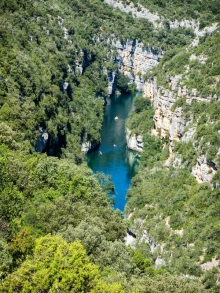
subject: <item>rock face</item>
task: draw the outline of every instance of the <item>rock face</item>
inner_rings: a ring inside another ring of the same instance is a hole
[[[133,16],[139,18],[143,18],[147,19],[154,24],[155,27],[159,27],[158,22],[160,21],[160,17],[156,14],[150,13],[150,11],[139,4],[138,3],[139,9],[135,8],[137,7],[134,7],[133,3],[129,3],[128,5],[125,5],[119,1],[115,0],[106,0],[102,1],[116,8],[118,8],[122,11],[128,13],[132,13]]]
[[[132,135],[130,130],[128,129],[126,129],[126,139],[128,148],[135,151],[140,152],[144,151],[143,150],[143,145],[144,147],[143,141],[143,137],[140,135]]]
[[[191,104],[194,100],[198,101],[209,102],[212,97],[207,97],[206,99],[202,99],[197,95],[197,91],[193,89],[190,94],[186,88],[187,87],[181,87],[178,83],[181,77],[180,75],[169,78],[169,82],[170,90],[165,89],[161,88],[157,88],[157,83],[156,79],[147,80],[144,85],[143,92],[144,90],[144,96],[151,100],[155,109],[154,122],[154,129],[152,130],[152,134],[158,136],[160,133],[161,137],[169,136],[169,141],[170,143],[169,148],[170,154],[170,158],[166,161],[165,166],[168,166],[171,162],[172,157],[173,153],[173,141],[181,141],[186,143],[193,139],[196,130],[195,126],[191,127],[185,132],[186,127],[192,122],[190,121],[186,122],[182,114],[182,110],[180,107],[173,110],[172,107],[176,100],[184,96],[188,104]],[[192,168],[192,173],[195,177],[199,183],[207,182],[210,183],[213,177],[217,170],[215,162],[209,162],[205,156],[199,156],[197,160],[196,166]],[[174,157],[174,166],[181,167],[181,159],[177,157]]]
[[[136,8],[132,2],[131,2],[126,5],[117,0],[104,0],[103,2],[107,3],[109,5],[115,7],[113,8],[118,8],[122,11],[126,13],[130,13],[135,17],[140,18],[144,18],[146,19],[153,24],[155,28],[162,28],[164,27],[163,22],[165,19],[163,16],[159,17],[156,13],[151,13],[149,10],[138,3],[138,7]],[[199,30],[199,22],[192,20],[182,19],[184,20],[178,21],[179,20],[169,21],[169,28],[172,29],[178,28],[180,27],[188,29],[192,29],[197,37],[199,37],[203,36],[207,33],[210,33],[217,29],[218,25],[218,23],[214,23],[210,26],[203,29],[204,30]]]
[[[207,262],[202,264],[201,267],[202,270],[205,271],[210,270],[214,268],[218,268],[220,264],[220,260],[216,259],[217,258],[212,258],[212,261]]]
[[[193,100],[206,102],[210,101],[211,97],[207,97],[206,99],[201,99],[197,94],[197,90],[192,90],[191,94],[184,85],[183,87],[178,83],[182,75],[177,75],[177,76],[169,78],[169,85],[170,89],[157,88],[157,81],[155,77],[145,82],[143,88],[143,95],[151,100],[155,109],[154,121],[155,125],[153,132],[156,136],[160,131],[161,137],[169,136],[171,142],[174,140],[180,140],[186,127],[190,122],[186,122],[182,114],[181,108],[172,109],[173,104],[181,97],[185,97],[188,104],[191,104]],[[184,136],[183,141],[188,141],[188,137]],[[188,133],[189,136],[191,136],[195,133]]]
[[[196,131],[196,127],[190,127],[192,128],[188,128],[188,129],[184,134],[182,138],[182,142],[185,142],[186,143],[193,139],[194,135]]]
[[[197,160],[196,166],[192,168],[192,173],[195,177],[199,183],[208,182],[210,183],[213,177],[217,170],[214,162],[209,162],[205,156],[200,156]]]
[[[117,76],[115,72],[116,71],[112,71],[108,72],[106,68],[103,68],[103,70],[107,77],[108,83],[108,94],[111,95],[115,93],[117,84]]]
[[[45,148],[47,144],[48,138],[48,134],[46,130],[40,130],[39,128],[39,131],[41,134],[38,139],[38,140],[35,145],[35,151],[41,153],[42,153]]]
[[[162,58],[163,52],[157,52],[152,49],[146,49],[142,43],[136,40],[132,41],[127,40],[125,43],[118,41],[110,41],[111,45],[116,47],[117,51],[117,58],[115,61],[118,65],[120,71],[122,71],[125,75],[129,77],[131,84],[135,83],[137,87],[137,90],[142,91],[144,86],[143,75],[154,67],[157,66],[161,58]]]
[[[153,134],[158,135],[159,131],[162,138],[169,136],[171,142],[174,140],[180,140],[181,137],[186,125],[184,118],[182,117],[182,113],[181,108],[177,108],[172,112],[172,106],[175,102],[177,98],[182,96],[182,92],[180,88],[177,94],[171,90],[161,89],[157,89],[157,83],[156,79],[152,79],[145,82],[143,90],[144,92],[144,96],[151,100],[155,109],[154,122],[154,127]],[[175,90],[177,82],[180,77],[178,75],[173,81],[171,88]]]
[[[112,38],[106,40],[102,40],[99,38],[93,40],[99,42],[106,42],[111,46],[116,48],[116,56],[114,60],[117,65],[119,70],[125,74],[129,79],[130,85],[135,83],[138,91],[143,91],[144,86],[144,82],[143,75],[154,67],[158,65],[159,62],[163,55],[163,52],[158,52],[152,49],[153,48],[147,49],[145,48],[143,43],[139,42],[136,40],[128,40],[125,42],[121,42]],[[106,74],[108,82],[108,94],[111,95],[115,93],[117,84],[117,73],[113,70],[109,72],[104,66],[102,71]],[[81,75],[84,69],[91,61],[87,58],[88,59],[77,63],[76,67]],[[81,57],[83,57],[83,52],[81,52]]]
[[[87,153],[95,149],[99,146],[100,142],[94,141],[93,142],[87,141],[88,142],[83,142],[81,147],[81,151],[85,153]]]

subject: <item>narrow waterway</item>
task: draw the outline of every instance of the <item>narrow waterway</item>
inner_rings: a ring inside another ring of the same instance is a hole
[[[90,153],[87,157],[88,165],[94,172],[102,172],[107,175],[107,174],[111,175],[116,190],[115,201],[115,208],[123,211],[126,201],[126,192],[129,187],[132,177],[138,172],[139,164],[138,155],[127,149],[126,145],[125,130],[125,121],[133,107],[133,99],[137,94],[114,96],[107,99],[107,104],[105,108],[104,121],[101,133],[101,143],[99,149]],[[119,117],[116,121],[115,117]]]

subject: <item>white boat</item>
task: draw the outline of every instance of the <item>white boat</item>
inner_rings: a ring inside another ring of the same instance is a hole
[[[114,116],[116,117],[113,119],[118,120],[118,116]]]

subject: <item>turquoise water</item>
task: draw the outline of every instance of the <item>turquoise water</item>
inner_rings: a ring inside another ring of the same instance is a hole
[[[139,164],[138,155],[133,152],[128,150],[126,146],[125,129],[125,119],[128,117],[129,113],[133,108],[133,99],[135,94],[126,95],[114,96],[107,99],[107,104],[105,108],[104,121],[101,133],[101,143],[98,149],[87,155],[88,166],[95,172],[102,172],[107,175],[108,174],[112,176],[112,180],[115,186],[116,191],[115,200],[115,208],[123,211],[126,201],[126,192],[130,185],[130,182],[133,176],[138,172]],[[118,120],[114,120],[116,116],[118,116]]]

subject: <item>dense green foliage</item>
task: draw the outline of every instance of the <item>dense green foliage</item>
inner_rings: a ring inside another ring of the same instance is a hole
[[[7,279],[2,288],[0,288],[0,292],[37,292],[41,291],[48,292],[55,292],[58,290],[64,292],[110,292],[123,292],[121,286],[116,284],[114,285],[107,284],[101,281],[98,267],[90,263],[85,251],[80,243],[76,242],[69,244],[64,241],[61,237],[47,235],[48,236],[37,239],[32,258],[26,260],[16,272],[15,272]]]
[[[220,131],[219,119],[220,107],[220,103],[213,98],[209,103],[205,102],[195,102],[190,105],[186,103],[185,99],[180,99],[174,104],[179,105],[183,109],[186,120],[190,120],[190,124],[188,126],[185,130],[185,133],[190,127],[195,128],[195,133],[193,137],[194,141],[194,147],[192,142],[184,143],[175,143],[175,151],[181,154],[184,161],[188,167],[192,167],[195,163],[196,156],[201,156],[205,155],[209,162],[214,162],[214,163],[218,169],[220,165],[220,160],[218,152],[220,146],[219,129]]]
[[[127,122],[127,126],[133,134],[144,136],[144,148],[141,157],[143,169],[133,180],[131,187],[127,194],[128,200],[126,211],[131,227],[137,234],[137,242],[136,246],[145,256],[153,261],[159,260],[161,266],[171,272],[193,276],[202,280],[204,288],[211,288],[215,292],[219,292],[219,269],[213,264],[215,259],[219,260],[220,255],[219,238],[219,205],[220,161],[219,150],[220,146],[219,133],[220,129],[219,120],[220,107],[219,76],[220,72],[219,53],[219,29],[198,39],[198,44],[194,43],[190,46],[176,47],[166,51],[158,66],[146,74],[146,81],[157,80],[158,97],[166,100],[172,90],[171,100],[176,99],[171,108],[165,102],[162,106],[172,111],[179,110],[185,129],[181,136],[188,133],[189,137],[183,142],[170,136],[173,144],[169,144],[169,137],[161,139],[157,128],[158,137],[151,136],[154,111],[146,113],[145,104],[150,102],[144,97],[141,102],[137,100],[136,110],[130,116]],[[219,10],[217,1],[201,1],[197,2],[185,1],[143,1],[138,2],[152,11],[163,12],[171,20],[191,17],[200,21],[200,28],[219,20]],[[191,174],[193,168],[206,163],[209,168],[209,174],[213,178],[210,183],[199,184]],[[188,12],[189,6],[192,13]]]
[[[97,0],[49,0],[45,1],[3,0],[0,4],[0,191],[0,292],[148,292],[206,292],[211,287],[217,290],[214,283],[216,274],[207,273],[203,278],[204,287],[197,281],[179,277],[180,274],[202,275],[198,265],[200,253],[204,247],[202,243],[206,241],[204,262],[219,254],[219,230],[213,218],[219,216],[215,206],[218,195],[216,190],[210,191],[206,185],[199,186],[186,172],[171,171],[146,174],[141,172],[134,180],[129,196],[128,212],[137,207],[135,216],[146,219],[146,204],[157,206],[150,213],[150,220],[144,226],[155,241],[167,241],[163,257],[168,260],[165,269],[156,269],[153,265],[156,255],[152,255],[144,246],[134,250],[124,244],[127,224],[119,211],[113,210],[113,201],[107,195],[115,189],[109,177],[102,174],[93,175],[83,161],[84,157],[80,149],[83,141],[99,141],[103,115],[103,100],[108,94],[106,72],[117,72],[119,91],[129,92],[135,88],[128,85],[128,78],[118,71],[115,61],[117,51],[108,40],[138,40],[157,51],[168,50],[159,69],[162,76],[174,62],[178,68],[190,60],[188,55],[181,55],[182,46],[190,44],[194,35],[192,30],[180,28],[170,30],[168,26],[156,30],[146,19],[136,19]],[[153,126],[153,109],[148,100],[140,97],[135,100],[136,109],[127,123],[132,132],[143,134],[145,145],[142,161],[143,166],[152,167],[157,160],[157,168],[168,155],[166,142],[152,137],[149,132]],[[213,122],[212,127],[199,124],[196,132],[202,151],[206,141],[199,138],[206,136],[210,140],[209,132],[218,130],[218,108],[214,100],[207,119],[203,117],[200,105],[193,105],[195,120],[202,119]],[[210,85],[218,85],[210,92],[218,94],[219,88],[217,80],[209,79],[219,74],[218,64],[209,70],[192,63],[205,79],[204,91]],[[205,52],[209,57],[209,65],[216,57],[218,36],[202,39]],[[168,229],[163,224],[164,217],[170,217],[170,224],[173,229],[184,229],[185,242],[177,235],[168,240]],[[35,152],[37,142],[43,131],[47,131],[49,140],[43,154]],[[174,2],[151,1],[152,9],[161,6],[167,14]],[[219,16],[213,10],[214,1],[208,1],[206,10],[214,13],[213,20]],[[186,6],[192,7],[187,0],[180,4],[179,14]],[[216,144],[209,151],[210,159],[216,156]],[[195,241],[196,251],[184,245]],[[202,54],[197,48],[191,51],[197,55]],[[188,222],[184,222],[186,212],[190,214]],[[172,183],[172,176],[181,179]],[[217,184],[219,176],[218,171],[214,179]],[[202,211],[201,215],[196,208],[196,203]],[[174,246],[174,257],[169,255]],[[179,5],[181,1],[175,1],[174,5]],[[139,2],[148,5],[149,1]],[[176,74],[179,69],[173,68]],[[181,145],[178,150],[182,154]],[[219,140],[214,136],[213,141]]]
[[[199,45],[194,47],[194,46],[178,49],[177,48],[167,51],[164,56],[159,65],[151,72],[147,73],[146,77],[153,76],[157,76],[159,84],[165,86],[163,87],[169,88],[168,76],[173,76],[181,74],[181,79],[179,79],[178,84],[182,86],[186,86],[189,92],[191,93],[193,88],[197,90],[197,94],[203,98],[206,98],[207,96],[211,96],[215,97],[220,95],[220,85],[218,77],[220,73],[220,54],[219,56],[220,48],[220,36],[218,32],[214,32],[210,35],[206,35],[200,38]]]
[[[200,29],[216,20],[219,21],[220,19],[220,15],[219,13],[220,9],[220,5],[218,0],[210,0],[212,1],[206,0],[197,1],[183,0],[173,0],[169,1],[163,0],[135,0],[129,1],[125,0],[121,0],[121,2],[127,4],[131,1],[138,9],[138,3],[145,7],[151,11],[158,14],[171,20],[191,19],[200,20]]]
[[[142,133],[147,133],[152,129],[153,125],[153,117],[154,111],[152,106],[151,105],[150,101],[145,98],[141,97],[136,97],[134,101],[135,111],[131,112],[129,118],[127,122],[127,127],[133,131],[135,133],[144,134]]]
[[[94,292],[99,292],[97,288],[103,292],[116,292],[113,290],[121,290],[119,285],[106,286],[101,280],[96,266],[89,264],[84,252],[79,244],[73,244],[73,242],[80,239],[92,262],[100,266],[101,278],[108,283],[121,283],[127,292],[132,292],[138,288],[140,292],[146,292],[146,288],[150,287],[149,292],[157,292],[158,280],[165,291],[167,279],[172,278],[171,288],[176,288],[180,285],[176,277],[166,276],[165,271],[155,270],[150,261],[143,256],[140,252],[132,250],[122,242],[125,235],[125,226],[119,212],[113,210],[110,205],[111,201],[100,186],[97,179],[102,180],[103,188],[109,185],[109,178],[102,177],[94,178],[91,171],[85,166],[78,166],[69,159],[59,159],[39,154],[31,155],[9,150],[6,146],[1,145],[1,197],[0,212],[1,234],[1,252],[0,275],[4,282],[0,286],[0,292],[24,292],[28,288],[30,292],[36,292],[36,288],[48,290],[59,285],[66,292],[72,287],[76,290],[75,278],[84,278],[85,283],[80,282],[80,290],[92,282],[91,288],[96,288]],[[80,268],[76,271],[69,269],[74,253],[83,261],[79,263]],[[37,238],[48,233],[60,235],[62,238],[48,236],[43,238]],[[191,283],[186,287],[194,292],[195,285]],[[87,268],[90,279],[86,277]],[[65,263],[65,269],[60,269]],[[32,282],[29,278],[31,272]],[[63,237],[69,244],[63,241]]]
[[[191,36],[186,34],[184,28],[170,31],[166,29],[154,31],[152,25],[146,20],[135,19],[125,13],[118,11],[113,12],[112,8],[97,1],[57,1],[55,5],[51,0],[34,2],[32,6],[33,1],[23,2],[14,0],[9,2],[3,1],[0,8],[1,20],[0,32],[1,36],[1,55],[0,59],[1,77],[0,103],[1,107],[0,120],[10,126],[9,133],[19,130],[20,136],[13,139],[18,143],[22,141],[22,148],[32,151],[39,134],[39,130],[46,129],[49,134],[49,141],[45,150],[51,154],[72,157],[79,163],[82,159],[80,151],[80,141],[99,140],[102,117],[102,101],[96,97],[107,95],[107,80],[102,68],[104,67],[110,71],[116,67],[113,63],[115,51],[111,49],[108,43],[101,44],[99,40],[104,40],[111,37],[122,41],[128,39],[140,39],[148,46],[160,48],[170,46],[167,42],[167,34],[177,46],[189,42]],[[126,81],[119,75],[119,90],[128,91]]]
[[[208,285],[206,285],[206,276],[201,270],[200,265],[215,258],[219,258],[220,253],[219,224],[216,220],[219,216],[219,191],[216,189],[211,191],[207,184],[198,184],[188,171],[182,170],[169,170],[171,171],[160,170],[152,172],[148,169],[139,174],[133,179],[131,189],[127,195],[129,199],[126,210],[126,214],[132,212],[131,222],[134,230],[138,231],[138,237],[141,238],[143,231],[147,231],[147,235],[150,240],[150,245],[154,245],[155,249],[151,250],[149,246],[140,241],[138,248],[144,253],[146,257],[154,259],[158,257],[162,257],[164,261],[164,267],[171,271],[184,274],[188,274],[200,277],[203,275],[203,281],[206,288],[213,287],[218,293],[219,287],[215,283],[215,279]],[[140,227],[136,219],[140,219],[142,223]],[[163,244],[163,249],[159,246]],[[218,272],[213,270],[213,274]]]
[[[161,141],[161,139],[151,135],[151,131],[154,125],[153,118],[154,114],[154,110],[149,100],[140,96],[141,97],[136,97],[134,101],[135,111],[131,112],[126,125],[127,127],[132,133],[142,135],[144,143],[144,151],[141,157],[141,161],[143,166],[153,167],[153,166],[156,161],[165,160],[168,156],[168,149],[164,143],[166,141]]]
[[[119,71],[117,77],[117,88],[119,91],[119,92],[127,94],[135,91],[136,87],[135,84],[131,85],[129,85],[130,80],[129,79],[129,78]]]

